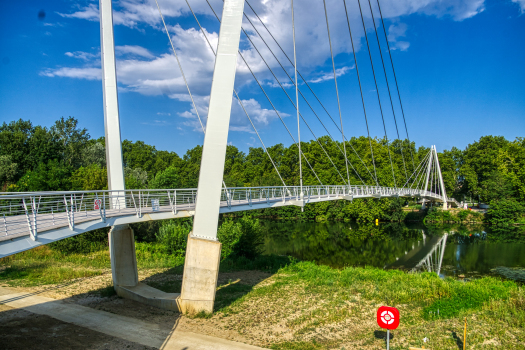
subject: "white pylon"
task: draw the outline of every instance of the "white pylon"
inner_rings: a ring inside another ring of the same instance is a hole
[[[436,167],[438,178],[438,184],[442,198],[443,204],[443,210],[447,210],[448,206],[447,205],[447,200],[446,191],[439,163],[436,147],[437,146],[433,145],[430,151],[431,153],[429,159],[425,183],[425,192],[427,191],[432,167]],[[422,209],[425,209],[425,200],[423,197],[422,204]]]
[[[101,53],[104,113],[105,131],[106,157],[108,180],[108,190],[125,190],[125,185],[123,165],[120,125],[117,90],[114,39],[113,31],[112,0],[100,0]],[[111,202],[112,207],[126,208],[126,204],[124,199],[124,193],[121,194],[117,192]],[[122,199],[117,203],[119,198]]]

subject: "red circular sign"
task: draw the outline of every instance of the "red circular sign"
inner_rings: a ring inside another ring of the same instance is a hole
[[[378,325],[382,328],[391,330],[395,329],[399,326],[400,318],[399,312],[396,308],[392,307],[383,306],[378,309],[377,314],[377,321]]]

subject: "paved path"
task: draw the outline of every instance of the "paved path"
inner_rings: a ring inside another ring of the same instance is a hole
[[[194,333],[177,331],[176,326],[172,329],[163,328],[155,324],[91,308],[46,297],[39,296],[29,293],[15,292],[7,288],[0,287],[0,303],[16,309],[22,309],[37,314],[44,315],[102,333],[144,345],[164,350],[257,350],[262,348],[210,336]]]

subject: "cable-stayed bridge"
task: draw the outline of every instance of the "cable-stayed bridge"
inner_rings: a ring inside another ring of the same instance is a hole
[[[458,205],[456,201],[447,197],[436,148],[432,147],[420,161],[416,163],[412,147],[390,145],[384,111],[377,82],[383,71],[397,138],[401,140],[395,109],[400,109],[407,140],[411,144],[379,0],[375,11],[371,0],[367,0],[381,59],[381,69],[375,69],[365,22],[361,0],[357,0],[376,93],[390,167],[387,179],[379,177],[369,125],[370,113],[366,110],[360,71],[356,56],[346,0],[343,4],[348,24],[349,44],[352,50],[368,139],[370,153],[360,154],[345,135],[342,111],[327,7],[323,1],[338,112],[338,118],[333,117],[297,67],[295,38],[294,5],[291,1],[291,28],[293,35],[293,60],[286,52],[248,1],[251,12],[245,12],[245,0],[225,0],[220,18],[210,3],[206,1],[221,26],[217,48],[212,45],[189,2],[185,1],[203,36],[203,45],[207,45],[216,57],[206,127],[202,121],[183,68],[160,7],[156,0],[157,8],[195,113],[205,134],[198,185],[197,189],[167,189],[130,190],[125,188],[119,113],[111,0],[100,0],[101,53],[105,127],[106,156],[109,191],[89,191],[10,193],[0,194],[0,207],[5,231],[0,236],[0,257],[9,255],[99,228],[112,227],[109,236],[111,263],[115,288],[120,295],[157,305],[161,299],[163,307],[189,312],[212,311],[214,301],[221,247],[216,237],[219,213],[293,205],[302,207],[310,203],[334,200],[350,200],[362,198],[411,197],[433,202],[441,202],[446,210],[448,202]],[[133,232],[127,224],[143,221],[194,216],[193,229],[188,239],[181,295],[168,296],[141,285],[138,280]],[[283,186],[265,187],[228,188],[223,180],[225,157],[233,97],[240,104]],[[285,183],[278,165],[268,151],[251,117],[234,87],[238,56],[240,57],[298,150],[298,184]],[[239,49],[241,31],[245,35],[296,112],[298,133],[292,132],[273,102],[265,87]],[[301,149],[301,124],[305,124],[341,181],[337,184],[325,184]],[[264,47],[279,64],[288,79],[283,83],[252,39],[253,33],[264,43]],[[385,59],[374,12],[380,16],[389,60]],[[326,134],[337,150],[338,155],[330,154],[319,139],[318,133]],[[299,108],[305,104],[323,128],[316,127],[309,123]],[[303,185],[303,169],[312,173],[319,185]],[[385,62],[389,61],[396,88],[391,90]],[[325,123],[332,122],[341,138],[338,142]],[[401,176],[398,167],[392,159],[398,151],[402,157]],[[289,63],[280,61],[271,46],[277,47]],[[344,165],[336,166],[335,156],[343,158]],[[286,89],[286,85],[294,87],[295,99]],[[314,97],[316,107],[307,98],[307,93]],[[391,91],[397,92],[398,107],[393,105],[397,95]],[[293,74],[284,66],[293,67]]]
[[[195,212],[195,202],[197,189],[176,189],[156,190],[44,192],[5,194],[0,199],[2,213],[3,231],[0,235],[0,258],[32,248],[86,232],[101,228],[153,220],[173,219],[193,216]],[[340,200],[350,200],[362,198],[385,198],[412,197],[442,202],[442,197],[435,193],[418,189],[366,186],[303,186],[304,196],[300,199],[300,186],[277,187],[244,187],[223,189],[221,194],[220,213],[226,213],[278,207],[291,205],[300,206],[318,202]],[[446,198],[449,203],[459,204],[453,199]]]

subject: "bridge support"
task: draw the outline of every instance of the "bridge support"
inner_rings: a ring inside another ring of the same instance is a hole
[[[244,6],[244,0],[225,0],[224,2],[210,99],[196,201],[194,225],[188,241],[183,279],[181,298],[181,307],[183,311],[191,313],[205,312],[211,313],[213,309],[220,257],[221,246],[217,239],[217,233],[225,158],[236,68]]]
[[[112,192],[112,197],[109,202],[111,208],[126,208],[124,197],[125,183],[122,152],[120,124],[115,59],[115,54],[113,30],[112,0],[100,0],[101,53],[105,131],[106,157],[109,189],[117,192]],[[179,293],[165,293],[143,284],[139,284],[133,230],[127,225],[117,225],[112,227],[109,233],[110,254],[113,282],[115,290],[119,296],[131,299],[154,306],[170,310],[179,311]]]
[[[109,244],[111,264],[113,282],[117,293],[120,286],[128,286],[133,287],[138,285],[138,275],[134,237],[133,230],[127,225],[118,225],[112,227],[109,233]]]

